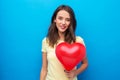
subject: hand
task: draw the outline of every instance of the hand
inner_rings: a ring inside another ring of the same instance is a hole
[[[65,75],[70,79],[68,80],[73,80],[73,79],[76,75],[77,77],[76,70],[67,71],[65,70],[63,71],[67,74]]]

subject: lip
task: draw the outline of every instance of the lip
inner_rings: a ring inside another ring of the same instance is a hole
[[[67,27],[65,26],[60,26],[61,29],[65,29]]]

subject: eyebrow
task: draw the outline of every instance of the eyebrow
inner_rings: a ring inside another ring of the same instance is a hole
[[[58,17],[63,17],[60,15],[58,15]],[[66,19],[70,19],[68,16]]]

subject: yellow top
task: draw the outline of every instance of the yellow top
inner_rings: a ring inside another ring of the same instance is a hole
[[[42,42],[42,52],[48,53],[47,54],[48,66],[48,70],[46,78],[46,80],[69,80],[69,79],[66,75],[64,71],[65,70],[63,66],[59,61],[56,56],[55,51],[55,46],[54,48],[50,47],[45,37]],[[80,42],[80,43],[84,44],[84,43],[83,39],[79,36],[76,36],[76,42]],[[76,77],[72,80],[77,80],[77,77]],[[57,42],[60,43],[64,41],[62,41]]]

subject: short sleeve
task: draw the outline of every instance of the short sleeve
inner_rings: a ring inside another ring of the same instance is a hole
[[[45,37],[42,41],[42,47],[41,51],[44,52],[48,52],[46,50],[47,46],[47,42]]]
[[[85,44],[83,38],[79,36],[76,36],[76,42],[82,43],[85,47]]]

